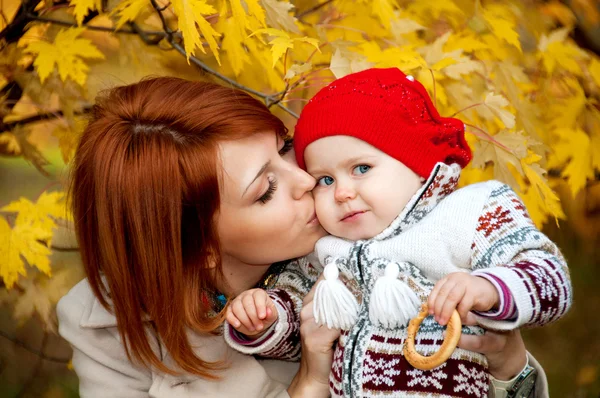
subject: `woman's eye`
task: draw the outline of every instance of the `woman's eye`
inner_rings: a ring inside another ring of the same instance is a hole
[[[273,198],[273,195],[277,188],[277,180],[273,179],[269,179],[268,181],[269,185],[265,193],[259,198],[257,202],[260,202],[261,204],[265,204]]]
[[[322,186],[329,186],[333,184],[334,180],[333,178],[329,176],[318,178],[317,185]]]
[[[368,172],[371,168],[371,166],[365,165],[358,165],[360,166],[356,166],[353,170],[353,174],[358,175],[364,174]]]

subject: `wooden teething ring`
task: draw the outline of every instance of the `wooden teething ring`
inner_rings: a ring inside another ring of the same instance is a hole
[[[461,335],[462,325],[460,316],[455,309],[447,325],[445,338],[439,350],[431,356],[424,356],[418,353],[415,348],[415,341],[416,335],[422,322],[428,315],[428,306],[425,302],[421,307],[421,312],[414,318],[410,321],[407,332],[407,337],[405,341],[403,352],[406,359],[413,367],[423,370],[429,370],[439,366],[445,362],[451,355],[457,345]]]

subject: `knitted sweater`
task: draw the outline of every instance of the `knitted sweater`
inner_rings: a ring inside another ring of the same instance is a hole
[[[371,321],[368,309],[373,286],[391,260],[397,264],[401,272],[399,278],[408,283],[422,302],[426,300],[436,281],[451,272],[470,272],[498,280],[509,289],[516,309],[513,319],[498,321],[495,317],[478,316],[479,323],[487,328],[510,329],[526,325],[541,325],[557,319],[568,310],[572,297],[568,269],[557,247],[533,225],[521,201],[509,187],[496,181],[475,184],[455,191],[460,171],[460,167],[438,164],[429,179],[411,200],[404,210],[385,231],[370,240],[353,242],[333,237],[325,237],[317,243],[316,252],[320,264],[326,265],[333,260],[338,266],[341,278],[361,302],[358,320],[349,330],[344,330],[335,352],[330,382],[332,396],[371,397],[393,394],[397,396],[423,396],[482,397],[488,394],[488,379],[485,356],[457,348],[446,363],[429,371],[414,369],[401,355],[407,327],[386,328]],[[243,342],[231,330],[225,333],[228,344],[242,352],[280,359],[295,359],[299,354],[299,313],[303,298],[316,279],[319,269],[306,260],[298,260],[282,273],[275,289],[270,292],[279,309],[279,320],[259,341]],[[417,337],[417,350],[427,355],[437,350],[443,339],[444,328],[429,317],[424,320]],[[463,327],[463,333],[480,334],[483,330],[478,327]]]

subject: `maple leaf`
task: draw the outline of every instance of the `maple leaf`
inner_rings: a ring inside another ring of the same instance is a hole
[[[549,35],[543,34],[538,45],[538,51],[537,58],[541,60],[548,74],[552,74],[556,66],[560,66],[572,73],[578,75],[582,74],[581,65],[576,61],[579,59],[585,59],[589,57],[586,53],[573,44],[566,42],[571,28],[566,27],[552,31]]]
[[[585,187],[588,179],[594,180],[594,169],[592,165],[592,148],[590,144],[590,137],[582,130],[578,128],[576,129],[561,129],[556,132],[562,139],[554,146],[554,150],[558,153],[564,153],[562,157],[570,159],[561,174],[566,178],[572,194],[574,198],[578,192]]]
[[[406,34],[424,30],[428,29],[414,20],[409,18],[398,18],[391,21],[391,30],[397,41],[402,36]]]
[[[57,34],[53,43],[42,41],[35,41],[28,44],[25,50],[26,53],[36,54],[34,66],[39,75],[42,84],[50,75],[56,65],[60,77],[64,81],[69,77],[83,87],[87,79],[87,73],[89,68],[83,61],[83,59],[104,59],[104,55],[92,44],[91,40],[77,37],[84,31],[84,28],[74,28],[66,30],[62,30]]]
[[[300,31],[296,24],[296,18],[291,15],[290,10],[295,6],[287,1],[267,0],[260,0],[266,13],[266,20],[268,25],[274,28],[288,31],[299,35]]]
[[[190,56],[195,54],[196,47],[206,54],[200,36],[200,32],[207,42],[213,54],[219,65],[221,64],[218,51],[219,47],[215,39],[221,36],[204,17],[204,15],[211,14],[215,14],[216,10],[204,0],[173,0],[171,3],[178,22],[178,28],[182,33],[184,41],[184,48],[186,53],[188,64]]]
[[[394,12],[394,8],[398,7],[397,0],[374,0],[370,2],[372,8],[372,12],[381,22],[386,28],[389,28],[392,21],[396,18]]]
[[[510,104],[502,95],[496,95],[492,92],[487,94],[484,100],[484,105],[496,116],[500,119],[506,128],[513,128],[515,125],[515,117],[512,113],[507,110],[502,109]]]
[[[3,132],[0,136],[0,154],[5,155],[9,155],[13,156],[21,154],[21,148],[17,139],[14,134],[7,132]]]
[[[482,16],[493,34],[497,37],[516,47],[520,51],[522,51],[518,33],[515,30],[515,24],[510,13],[505,11],[508,9],[498,5],[493,5],[484,9],[483,8]]]
[[[242,34],[234,18],[228,18],[224,21],[222,30],[224,37],[223,36],[222,46],[223,50],[227,53],[228,57],[227,58],[236,76],[240,75],[243,70],[244,66],[251,63],[251,59],[243,44],[246,38]]]
[[[30,266],[34,266],[47,275],[51,274],[49,259],[48,257],[51,253],[50,249],[38,241],[48,241],[52,235],[40,228],[36,228],[26,224],[15,223],[15,227],[11,229],[7,221],[2,217],[0,217],[0,257],[2,260],[0,263],[0,274],[7,288],[10,289],[18,279],[20,274],[22,277],[27,275],[25,268],[24,258]]]
[[[147,8],[150,4],[148,0],[124,0],[115,7],[111,13],[111,15],[119,15],[119,19],[116,24],[115,29],[117,30],[121,28],[125,23],[135,21],[135,20],[145,8]]]
[[[72,7],[74,7],[73,12],[75,14],[77,25],[81,25],[85,17],[89,11],[102,10],[102,0],[71,0],[69,4]]]
[[[76,119],[75,126],[72,126],[64,124],[60,124],[53,130],[52,135],[57,138],[61,152],[62,157],[65,164],[69,163],[73,157],[81,135],[85,126],[86,122],[81,119]]]
[[[541,227],[546,218],[545,214],[553,215],[558,224],[558,219],[566,217],[560,205],[560,200],[556,193],[551,189],[547,182],[546,176],[547,172],[537,163],[541,157],[535,154],[531,154],[521,160],[521,165],[526,176],[530,184],[530,188],[527,190],[525,195],[528,199],[526,202],[529,208],[530,203],[536,203],[541,213],[536,218],[540,221],[535,223]]]
[[[296,76],[309,71],[312,69],[312,64],[309,62],[302,64],[295,64],[290,67],[287,71],[285,76],[284,79],[287,80],[294,78]]]
[[[13,315],[21,324],[28,320],[37,312],[44,324],[49,324],[50,316],[52,309],[52,303],[44,290],[29,280],[23,280],[20,284],[24,292],[16,302]]]
[[[248,8],[249,14],[254,16],[258,21],[261,26],[265,27],[266,25],[266,15],[265,11],[261,5],[259,0],[245,0],[245,2]]]
[[[484,169],[488,162],[493,162],[495,178],[508,184],[513,187],[517,187],[518,184],[513,172],[508,165],[511,165],[518,174],[524,174],[519,160],[527,156],[527,141],[521,132],[513,133],[507,130],[503,130],[488,140],[479,140],[475,145],[473,153],[472,167]]]
[[[46,231],[50,235],[52,230],[56,225],[52,218],[67,218],[67,210],[64,201],[65,196],[64,192],[52,192],[44,191],[35,204],[22,196],[18,201],[14,201],[0,209],[0,211],[17,213],[16,225],[26,224],[30,225],[34,228]]]
[[[285,53],[289,49],[293,49],[295,41],[305,42],[310,44],[320,51],[318,41],[317,39],[307,37],[291,38],[288,33],[285,32],[278,29],[270,28],[263,29],[260,29],[254,32],[251,36],[262,33],[264,33],[274,37],[269,43],[271,47],[272,57],[272,65],[274,68],[278,61]]]

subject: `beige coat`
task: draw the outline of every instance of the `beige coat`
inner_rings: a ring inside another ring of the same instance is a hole
[[[299,364],[273,360],[258,360],[253,357],[236,352],[227,345],[221,336],[190,334],[190,340],[197,348],[197,355],[206,360],[220,360],[225,358],[230,366],[224,371],[220,373],[221,379],[217,381],[209,381],[190,374],[178,376],[174,376],[146,369],[132,364],[127,358],[116,325],[116,318],[105,309],[94,296],[86,279],[74,287],[58,304],[59,332],[73,347],[73,366],[79,378],[81,398],[111,397],[136,398],[146,397],[167,398],[208,397],[279,398],[289,397],[286,389],[297,370]],[[530,363],[542,372],[538,382],[537,398],[548,397],[546,381],[543,370],[531,356]],[[173,367],[173,361],[151,334],[151,340],[162,361],[168,366]]]

